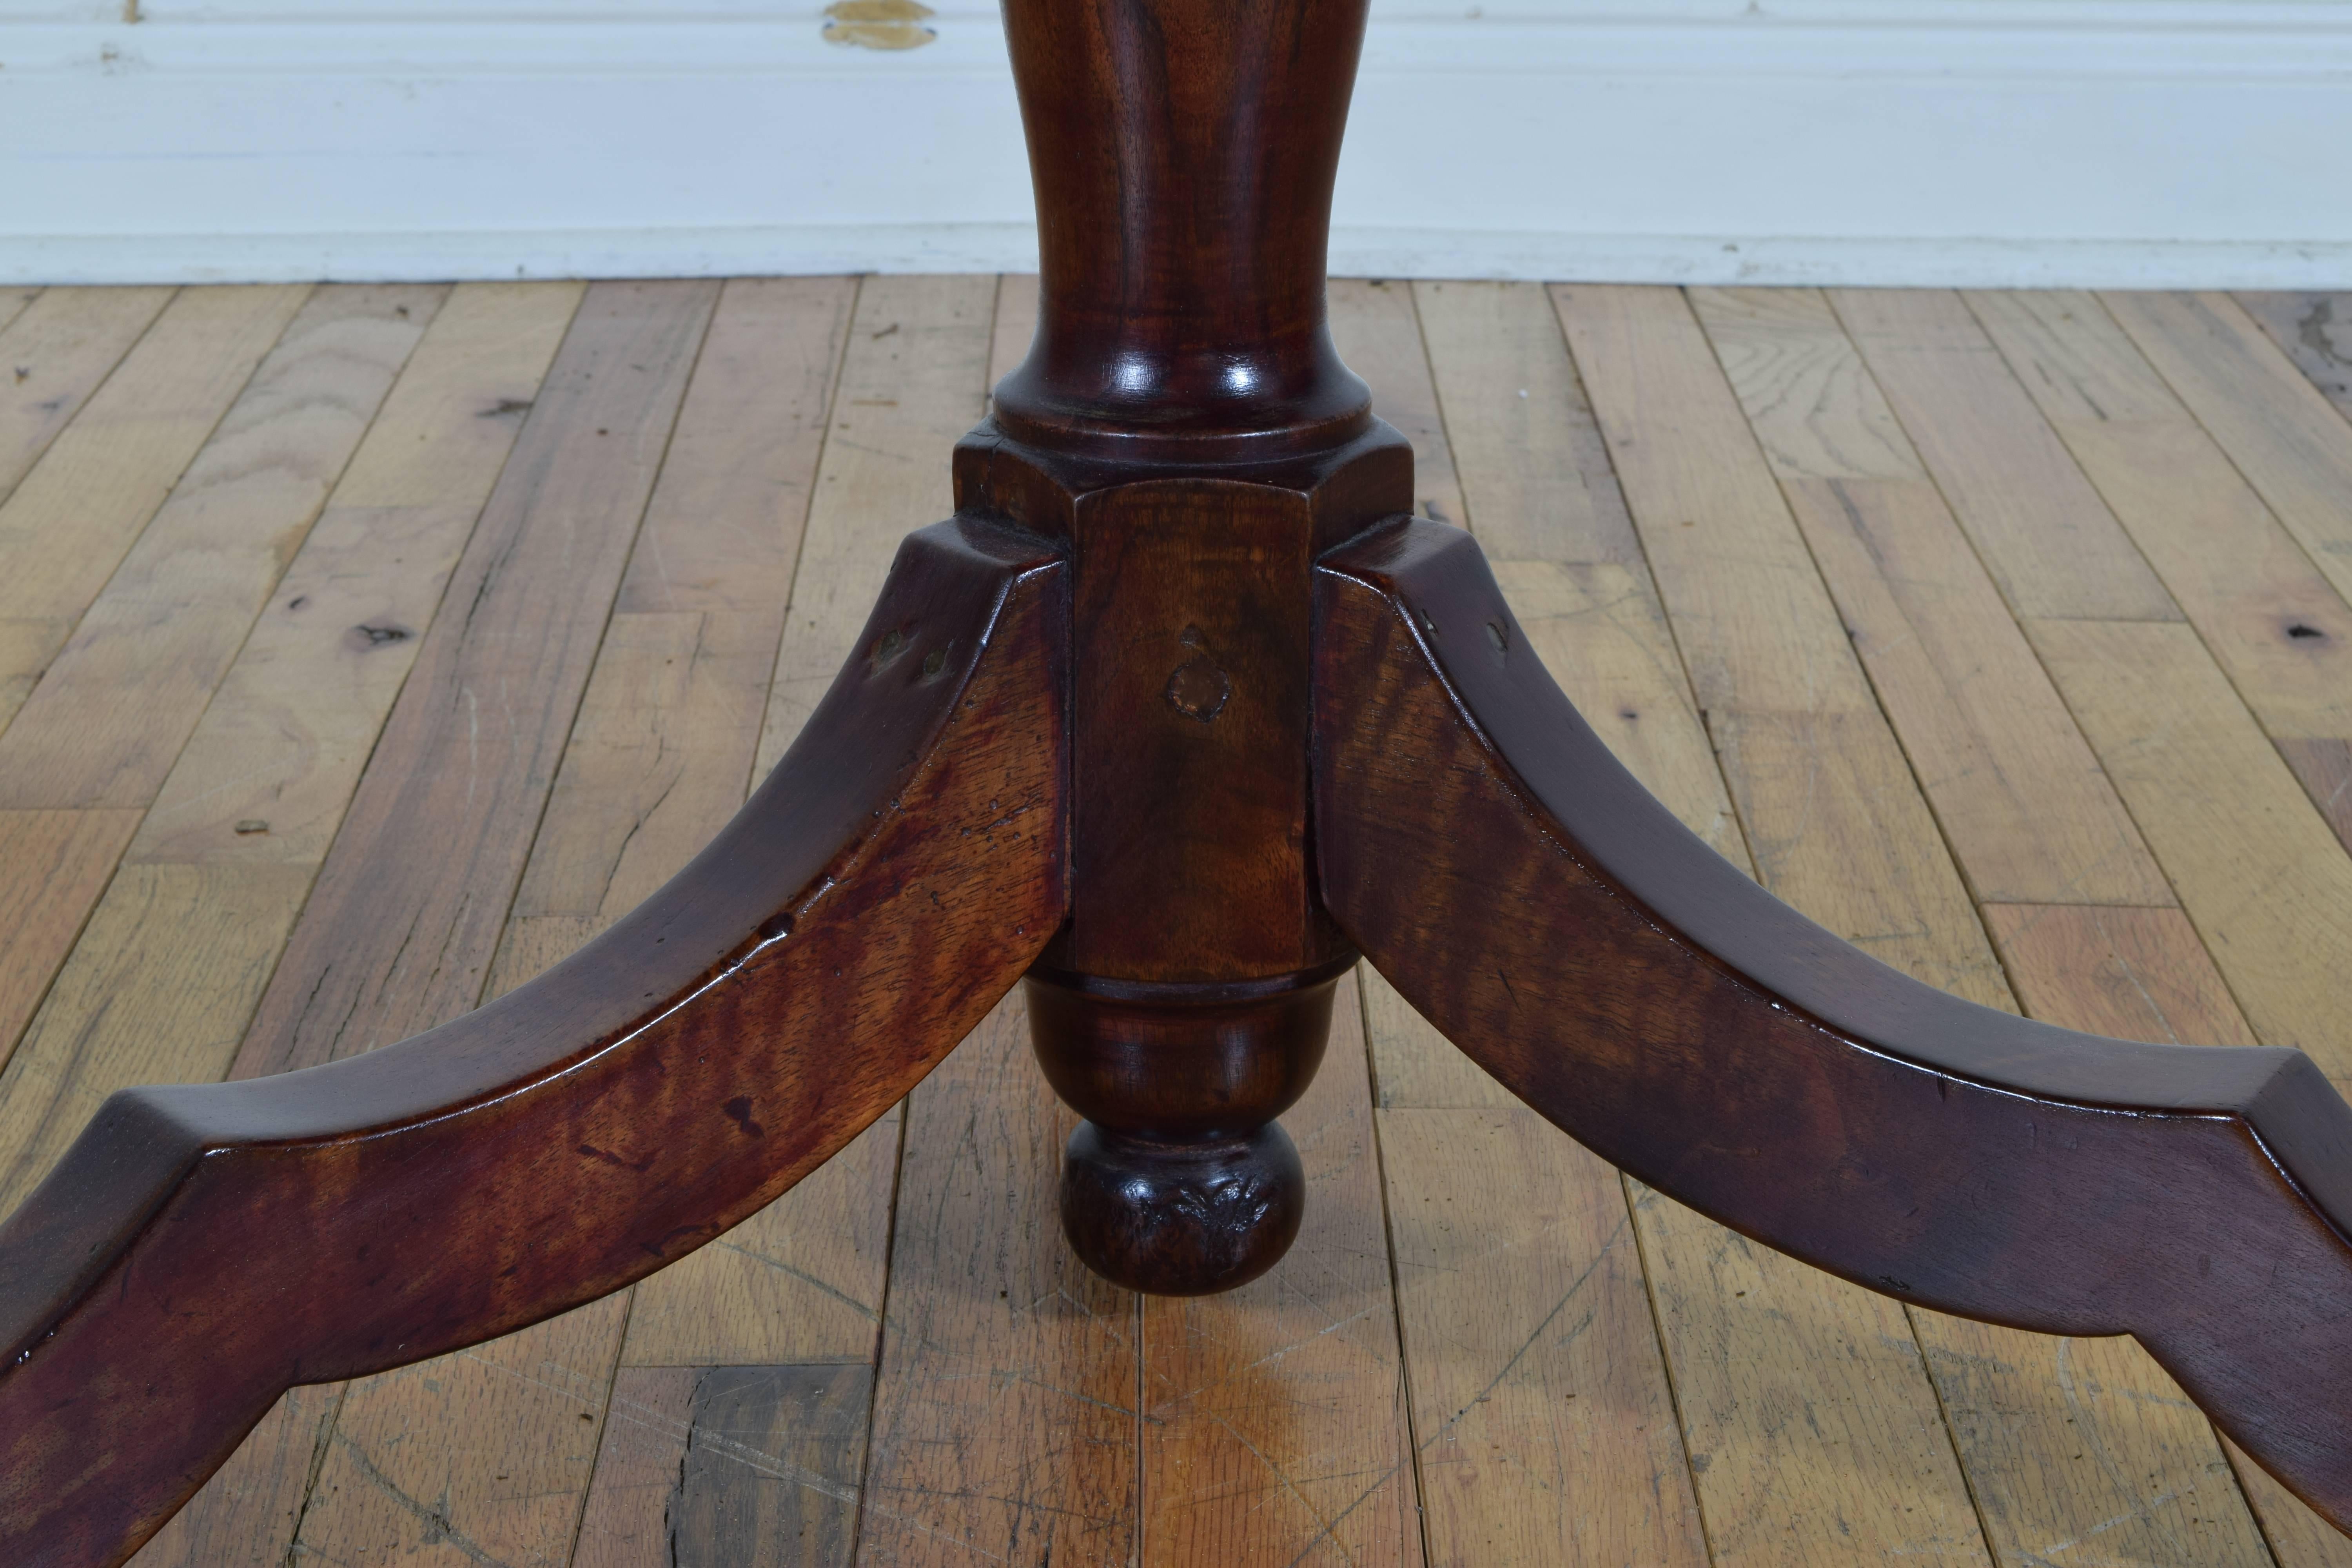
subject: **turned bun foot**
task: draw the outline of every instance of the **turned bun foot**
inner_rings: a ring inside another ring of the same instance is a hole
[[[1305,1175],[1295,1144],[1277,1123],[1267,1123],[1245,1137],[1216,1142],[1170,1143],[1129,1137],[1089,1121],[1081,1123],[1066,1146],[1059,1193],[1063,1229],[1074,1251],[1093,1271],[1125,1288],[1156,1295],[1206,1295],[1238,1287],[1264,1274],[1286,1253],[1298,1232],[1305,1208]]]
[[[1034,1042],[1045,1075],[1064,1101],[1087,1117],[1066,1149],[1060,1202],[1065,1234],[1080,1258],[1106,1279],[1149,1294],[1206,1295],[1244,1285],[1277,1262],[1297,1235],[1305,1207],[1305,1177],[1297,1149],[1273,1120],[1297,1100],[1311,1080],[1326,1044],[1335,986],[1354,963],[1353,953],[1313,969],[1262,980],[1215,984],[1112,981],[1036,965],[1024,980]]]

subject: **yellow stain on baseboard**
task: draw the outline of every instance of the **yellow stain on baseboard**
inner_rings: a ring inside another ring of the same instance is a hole
[[[826,22],[823,36],[830,43],[871,48],[898,50],[919,47],[934,40],[938,31],[922,23],[936,13],[918,0],[837,0],[825,10]]]

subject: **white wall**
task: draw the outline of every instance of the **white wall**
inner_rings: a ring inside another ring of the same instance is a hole
[[[1340,273],[1680,280],[2352,287],[2352,0],[1376,0],[1335,212],[1332,267]],[[944,0],[933,44],[894,53],[826,44],[817,10],[742,0],[0,0],[0,281],[660,274],[1024,268],[1034,264],[1025,166],[997,14]]]

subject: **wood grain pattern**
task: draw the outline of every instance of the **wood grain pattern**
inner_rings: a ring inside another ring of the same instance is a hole
[[[408,285],[322,287],[303,305],[82,617],[0,741],[0,806],[142,807],[150,803],[447,290]]]
[[[1695,1477],[1700,1505],[1727,1551],[1833,1560],[1863,1542],[1897,1541],[1932,1555],[1969,1539],[1967,1497],[1899,1313],[1775,1255],[1757,1253],[1751,1269],[1773,1279],[1772,1291],[1715,1283],[1734,1237],[1685,1208],[1635,1190],[1634,1222],[1650,1261],[1657,1323],[1679,1394],[1685,1442],[1703,1445],[1708,1459]],[[1550,616],[1522,629],[1530,648],[1569,677],[1581,710],[1596,715],[1609,743],[1693,829],[1744,868],[1748,853],[1650,581],[1608,560],[1642,558],[1606,466],[1583,481],[1613,503],[1594,510],[1599,528],[1570,532],[1569,549],[1601,561],[1580,569],[1610,616]],[[1501,570],[1538,612],[1575,607],[1559,600],[1559,571],[1506,563]],[[1892,1487],[1842,1458],[1871,1439],[1904,1481]],[[1709,426],[1745,448],[1748,438],[1735,412]],[[1674,1291],[1655,1288],[1676,1267],[1704,1288]],[[1574,419],[1583,402],[1578,398],[1548,412],[1552,420]],[[1792,1407],[1814,1411],[1811,1422],[1785,1419]],[[1597,376],[1611,368],[1586,358],[1585,373]],[[1433,357],[1449,352],[1433,329]],[[1786,821],[1803,821],[1801,795]],[[1528,591],[1549,578],[1545,598]],[[1473,532],[1484,525],[1474,500]]]
[[[2083,622],[2038,622],[2027,629],[2179,893],[2180,901],[2262,1041],[2305,1050],[2339,1085],[2352,1079],[2352,1048],[2340,1026],[2352,1004],[2352,978],[2334,958],[2352,938],[2352,863],[2189,628]]]
[[[2063,447],[2042,421],[1956,294],[1944,291],[1837,289],[1828,295],[1840,319],[2006,599],[2020,616],[2178,620],[2181,613]]]
[[[1807,291],[1696,289],[1691,300],[1771,465],[1864,667],[1974,896],[1980,901],[2164,905],[2172,896],[2038,661],[1823,298]]]
[[[1235,13],[1180,1],[1146,13],[1117,0],[1013,0],[1004,17],[1036,195],[1044,303],[1033,352],[996,390],[992,416],[1016,443],[1119,461],[1231,462],[1335,447],[1368,428],[1367,388],[1339,362],[1326,327],[1325,277],[1331,193],[1365,18],[1367,0],[1307,0],[1297,5]]]
[[[2161,1042],[2252,1045],[2256,1042],[2186,916],[2176,910],[2036,909],[2011,906],[1987,910],[1990,923],[2021,998],[2034,1015],[2068,1027],[2091,1029],[2118,1037]],[[2352,1543],[2225,1439],[2239,1483],[2259,1516],[2271,1555],[2281,1568],[2338,1568],[2352,1562]],[[2123,1390],[2147,1409],[2149,1394],[2178,1400],[2178,1390],[2137,1380]],[[2107,1392],[2087,1377],[2077,1384],[2095,1397]]]
[[[619,595],[524,873],[516,906],[539,917],[511,920],[492,984],[502,994],[604,930],[682,868],[742,804],[791,570],[852,289],[838,279],[727,286],[704,340]],[[437,1393],[487,1357],[562,1371],[567,1388],[604,1388],[622,1353],[621,1323],[636,1338],[643,1303],[634,1299],[596,1302],[501,1342],[356,1385],[345,1400],[335,1452],[395,1469],[395,1460],[447,1468],[431,1518],[389,1513],[358,1487],[335,1496],[367,1502],[337,1510],[322,1490],[304,1521],[301,1549],[329,1558],[429,1547],[436,1529],[467,1533],[499,1558],[562,1559],[591,1472],[586,1465],[532,1475],[529,1487],[510,1486],[466,1454],[596,1451],[562,1400],[449,1401]],[[877,1175],[873,1154],[822,1168],[813,1211],[791,1194],[647,1284],[669,1336],[726,1337],[712,1308],[750,1306],[733,1286],[748,1267],[768,1289],[752,1299],[779,1315],[772,1323],[755,1319],[709,1361],[760,1362],[759,1341],[814,1340],[808,1354],[870,1358],[877,1312],[856,1315],[843,1340],[841,1297],[805,1284],[839,1247],[793,1245],[799,1213],[864,1219],[875,1294],[887,1230],[887,1152],[879,1191],[861,1205],[842,1191],[845,1181]],[[569,927],[567,942],[532,942],[551,922]]]
[[[184,289],[0,506],[0,555],[12,564],[0,584],[0,726],[11,719],[47,664],[192,461],[253,371],[311,291],[307,285],[266,285]]]
[[[2095,297],[2077,294],[1971,294],[1968,301],[2035,401],[2149,559],[2212,654],[2345,842],[2352,843],[2352,773],[2343,763],[2352,753],[2352,610]]]
[[[464,286],[426,334],[260,623],[252,632],[124,857],[129,865],[100,902],[104,868],[91,870],[79,909],[99,903],[89,931],[0,1088],[0,1165],[11,1203],[31,1190],[110,1092],[138,1082],[215,1079],[226,1069],[413,655],[415,644],[519,424],[501,405],[529,399],[578,297],[570,285]],[[354,626],[399,627],[412,635],[385,638],[352,635]],[[240,1533],[226,1523],[197,1531],[206,1539]]]
[[[1309,1194],[1299,1239],[1266,1276],[1231,1292],[1204,1298],[1142,1298],[1142,1535],[1154,1561],[1176,1563],[1307,1563],[1419,1564],[1423,1560],[1409,1423],[1360,1025],[1352,987],[1342,986],[1334,1012],[1329,1051],[1312,1088],[1284,1121],[1306,1164]]]
[[[979,525],[943,524],[912,540],[868,630],[916,625],[903,665],[885,656],[854,660],[804,743],[689,870],[566,965],[428,1038],[267,1081],[121,1094],[0,1235],[7,1344],[4,1539],[29,1563],[116,1562],[183,1499],[287,1385],[368,1373],[472,1343],[609,1293],[738,1221],[838,1149],[931,1067],[1025,967],[1062,914],[1062,563],[1030,542]],[[205,1321],[211,1355],[190,1363],[146,1329],[155,1289]],[[276,1233],[310,1239],[263,1261],[220,1240],[258,1211]],[[102,1486],[103,1456],[119,1451],[111,1422],[136,1424],[138,1465]],[[450,1239],[458,1207],[493,1221],[470,1249]],[[75,1389],[76,1432],[29,1417]],[[250,1308],[254,1300],[332,1303],[291,1321]],[[962,649],[921,675],[929,647]],[[653,1125],[672,1134],[639,1153]]]
[[[1874,963],[1754,888],[1673,821],[1581,725],[1534,660],[1475,632],[1506,611],[1470,541],[1416,523],[1386,530],[1325,561],[1319,649],[1318,816],[1327,889],[1336,914],[1417,1006],[1505,1082],[1595,1151],[1760,1240],[1916,1304],[2063,1334],[2135,1333],[2255,1453],[2340,1513],[2324,1368],[2334,1365],[2325,1278],[2352,1264],[2310,1193],[2352,1124],[2308,1058],[2291,1052],[2153,1047],[2059,1032],[1950,997]],[[1460,858],[1460,879],[1407,874],[1386,836],[1414,816],[1381,795],[1391,777],[1413,799],[1444,788],[1443,819],[1484,851]],[[1496,866],[1523,878],[1584,878],[1592,894],[1498,887]],[[2149,1230],[2145,1191],[2158,1184],[2172,1196],[2161,1230]],[[2150,1252],[2165,1245],[2213,1258],[2210,1268]],[[1483,955],[1475,964],[1444,955],[1455,942]],[[2280,1331],[2300,1342],[2277,1360]],[[2137,1115],[2106,1114],[2125,1096]],[[1455,748],[1491,752],[1482,766]]]
[[[2114,293],[2100,296],[2116,321],[2340,594],[2352,599],[2352,519],[2341,499],[2352,486],[2352,426],[2228,295],[2218,294]]]
[[[987,278],[874,278],[861,283],[808,517],[754,773],[763,776],[802,727],[848,647],[881,581],[898,537],[954,510],[950,478],[940,455],[979,418],[984,404],[995,281]]]
[[[548,915],[618,917],[675,872],[740,803],[747,790],[856,286],[849,279],[731,281],[720,298],[652,494],[536,845],[512,907],[518,920]]]
[[[131,860],[189,864],[266,859],[315,865],[324,858],[364,765],[439,607],[451,574],[505,462],[583,293],[579,284],[473,284],[457,285],[417,347],[164,783],[129,855]]]
[[[857,1560],[876,1565],[964,1565],[977,1559],[1124,1568],[1139,1552],[1139,1299],[1103,1281],[1080,1264],[1060,1235],[1054,1204],[1061,1149],[1077,1118],[1057,1103],[1031,1055],[1026,1015],[1016,992],[909,1099]]]
[[[1385,1110],[1378,1117],[1430,1563],[1453,1568],[1578,1563],[1706,1564],[1709,1560],[1644,1281],[1640,1250],[1616,1173],[1524,1107],[1492,1110]]]
[[[52,288],[29,300],[13,293],[5,326],[0,328],[0,365],[8,373],[0,378],[0,501],[4,501],[33,463],[76,415],[174,295],[171,288]]]
[[[1462,497],[1483,546],[1493,558],[1637,563],[1639,549],[1615,483],[1606,481],[1609,463],[1576,369],[1560,351],[1559,328],[1537,284],[1423,283],[1412,285],[1454,464],[1462,476]]]
[[[1780,381],[1801,385],[1804,376],[1770,368],[1792,361],[1837,390],[1802,416],[1815,446],[1788,433],[1788,412],[1762,423],[1765,445],[1892,721],[1937,812],[1956,862],[1987,908],[2033,894],[2088,903],[2165,905],[2172,893],[1941,497],[1915,466],[1910,477],[1834,478],[1814,473],[1811,451],[1907,454],[1910,448],[1872,376],[1820,297],[1702,291],[1693,299],[1738,386],[1747,374],[1751,419]],[[2094,1534],[2106,1551],[2200,1561],[2259,1562],[2263,1545],[2205,1425],[2167,1376],[2131,1344],[2059,1341],[1917,1311],[1911,1315],[1991,1545],[2001,1561],[2029,1563]],[[1942,406],[1988,378],[1964,375],[1914,389],[1948,423],[1966,423],[1970,411]],[[1927,310],[1919,342],[1948,345],[1967,341],[1940,313]],[[1892,335],[1901,311],[1883,315],[1881,353],[1909,353],[1914,341]],[[2005,986],[1981,999],[2011,1007]]]
[[[422,1557],[476,1563],[562,1563],[570,1557],[581,1499],[587,1490],[628,1301],[625,1294],[606,1299],[467,1351],[359,1380],[347,1389],[288,1555],[365,1563]]]
[[[831,1568],[852,1561],[872,1372],[863,1365],[757,1365],[624,1370],[614,1386],[604,1449],[572,1563],[576,1568]]]
[[[81,931],[83,921],[103,890],[116,861],[137,827],[139,813],[125,811],[14,811],[0,813],[0,928],[9,938],[0,948],[0,1048],[12,1058],[23,1032]]]
[[[1332,279],[1328,289],[1332,337],[1342,360],[1371,386],[1376,414],[1406,437],[1413,447],[1414,512],[1437,521],[1461,522],[1465,510],[1429,357],[1423,341],[1413,284],[1401,281]]]
[[[592,285],[446,591],[452,613],[436,618],[319,877],[305,914],[262,1002],[235,1070],[241,1079],[346,1058],[454,1018],[478,1002],[501,927],[718,289],[697,283]],[[423,858],[402,851],[424,841],[443,846],[443,854]]]

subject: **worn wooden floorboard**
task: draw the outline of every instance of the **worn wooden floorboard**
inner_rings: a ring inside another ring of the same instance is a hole
[[[83,942],[65,981],[90,965],[89,982],[60,984],[54,1035],[67,1061],[51,1073],[74,1092],[56,1096],[38,1123],[40,1143],[17,1161],[47,1164],[107,1090],[131,1081],[217,1077],[227,1068],[468,537],[582,295],[576,284],[460,285],[435,321],[174,767],[97,918],[108,921],[119,900],[144,900],[147,886],[219,879],[236,900],[204,898],[156,922],[137,901],[125,913],[122,942]],[[293,1390],[188,1506],[138,1557],[142,1568],[269,1568],[282,1561],[342,1397],[338,1386]]]
[[[635,1290],[457,1357],[284,1400],[141,1567],[567,1562],[587,1568],[925,1563],[1826,1563],[1874,1561],[2352,1566],[2352,1546],[2225,1446],[2129,1341],[2049,1341],[1905,1311],[1759,1249],[1612,1173],[1507,1097],[1366,970],[1314,1094],[1288,1119],[1315,1183],[1309,1231],[1276,1274],[1231,1299],[1142,1303],[1089,1277],[1061,1244],[1051,1199],[1068,1116],[1036,1074],[1016,995],[896,1112],[775,1206]],[[1,659],[0,1041],[0,1205],[16,1202],[111,1087],[278,1066],[383,1043],[522,980],[598,931],[694,850],[784,748],[847,649],[899,534],[947,513],[946,449],[1027,344],[1033,278],[363,289],[12,290],[0,298],[0,437]],[[1631,290],[1340,281],[1334,336],[1421,454],[1416,509],[1476,532],[1539,652],[1612,747],[1696,832],[1803,909],[1935,984],[2071,1026],[2158,1040],[2299,1044],[2347,1082],[2340,952],[2352,942],[2352,752],[2339,479],[2352,468],[2352,384],[2343,297]],[[380,874],[424,823],[478,847]],[[426,978],[385,929],[397,917],[436,950]]]
[[[1989,921],[2012,907],[2118,908],[2147,919],[2170,912],[2174,894],[1995,585],[2003,559],[2053,603],[2095,604],[2092,575],[2116,542],[2036,413],[1950,294],[1873,294],[1866,362],[1825,299],[1804,290],[1768,296],[1703,291],[1694,296],[1788,493],[1879,694]],[[1913,1312],[1993,1547],[2005,1562],[2036,1563],[2093,1539],[2126,1560],[2262,1563],[2265,1549],[2210,1427],[2161,1370],[2130,1342],[2059,1340]],[[1999,526],[1982,525],[1979,559],[1962,518],[2025,517],[2063,503],[2074,510],[2083,544],[2047,562],[2027,560]],[[1953,479],[1951,469],[1979,454],[1907,439],[1911,428],[1928,422],[2043,455],[2013,471]],[[1906,462],[1867,482],[1841,476],[1818,453],[1863,446],[1864,431]],[[1805,405],[1769,367],[1790,360],[1832,372],[1843,395]],[[1792,419],[1820,433],[1811,447],[1774,438]],[[1932,452],[1940,493],[1916,452]],[[2016,1005],[2005,985],[1993,1003]]]
[[[1675,290],[1553,289],[1553,298],[1588,388],[1759,878],[1768,889],[1888,963],[1979,1001],[1998,1000],[1998,970],[1943,845],[1746,418],[1686,303]],[[1953,1435],[1945,1427],[1916,1324],[1896,1305],[1759,1248],[1658,1194],[1635,1187],[1635,1213],[1712,1548],[1719,1560],[1790,1563],[1877,1561],[1890,1554],[1939,1563],[1982,1563],[1987,1553]],[[1696,772],[1698,755],[1678,747],[1675,766]]]

